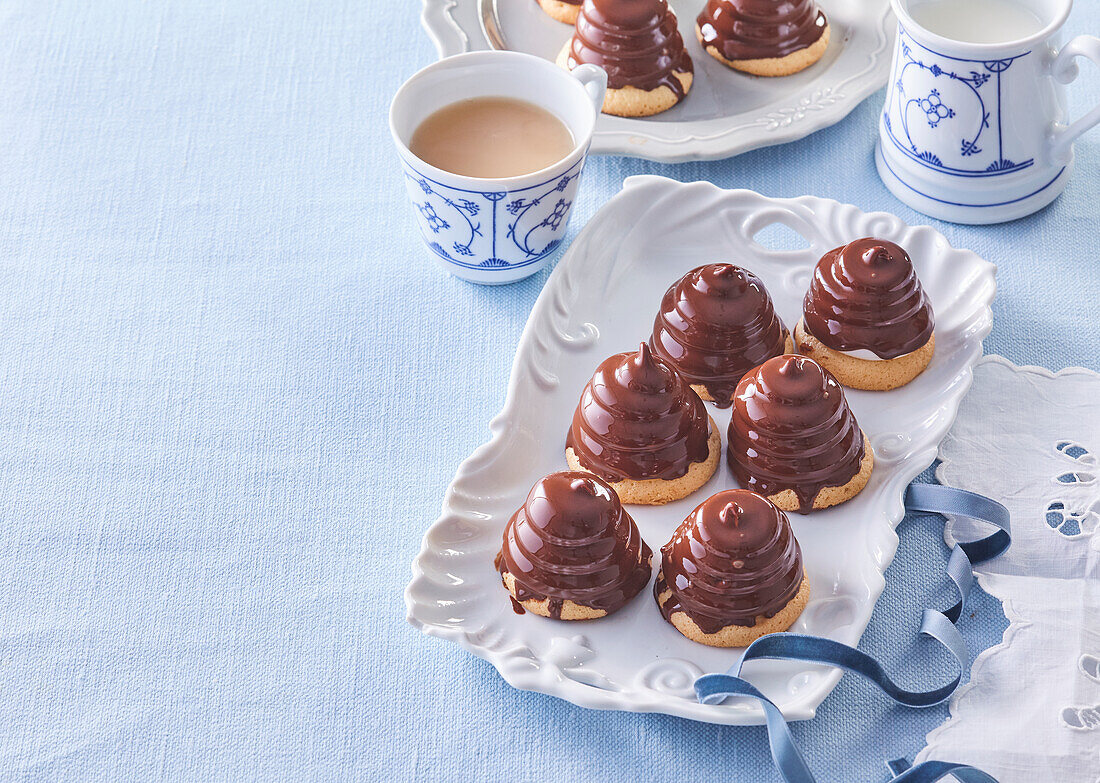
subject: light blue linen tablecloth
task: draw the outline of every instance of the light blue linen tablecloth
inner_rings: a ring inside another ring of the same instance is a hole
[[[388,99],[403,79],[434,58],[413,2],[208,0],[0,0],[0,715],[0,779],[11,780],[774,780],[762,728],[721,728],[658,716],[593,712],[507,687],[490,666],[408,627],[401,595],[413,557],[457,464],[487,437],[487,422],[501,405],[516,340],[547,273],[503,290],[471,286],[440,273],[421,250],[384,125]],[[1096,367],[1100,140],[1092,136],[1078,146],[1078,170],[1065,196],[1044,213],[1001,228],[936,227],[1001,266],[996,327],[986,347],[1021,363]],[[923,222],[889,195],[875,176],[871,155],[879,93],[836,127],[797,143],[714,163],[669,166],[612,158],[591,161],[570,230],[574,234],[629,174],[652,173],[787,196],[818,194]],[[915,752],[947,708],[908,712],[847,677],[813,720],[793,729],[822,781],[874,781],[882,778],[881,758]],[[907,662],[921,605],[943,603],[941,533],[929,519],[909,524],[863,647],[913,682],[918,674]],[[975,651],[997,642],[1005,623],[997,603],[981,593],[961,628]],[[1072,94],[1076,114],[1100,98],[1100,77],[1089,70]],[[1070,30],[1100,32],[1100,8],[1090,2],[1074,11]]]

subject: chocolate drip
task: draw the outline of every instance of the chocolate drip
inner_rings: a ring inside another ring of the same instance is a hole
[[[647,344],[642,343],[637,352],[616,354],[601,363],[582,393],[566,441],[584,468],[609,481],[629,479],[674,479],[684,476],[692,463],[705,461],[709,453],[709,417],[700,398],[671,366],[652,353]]]
[[[685,519],[662,550],[662,567],[654,586],[655,597],[670,589],[671,595],[660,608],[668,621],[674,612],[684,612],[704,633],[713,634],[730,625],[755,626],[758,616],[773,617],[798,593],[803,577],[802,553],[786,515],[763,497],[747,490],[735,489],[718,493],[702,503]]]
[[[931,306],[917,277],[910,258],[904,249],[892,242],[871,238],[864,238],[827,252],[815,267],[809,290],[804,298],[804,323],[807,330],[825,345],[837,351],[870,350],[882,359],[895,358],[914,351],[927,343],[934,331],[934,316]]]
[[[714,46],[726,60],[737,61],[784,57],[813,44],[821,37],[827,24],[826,17],[813,0],[709,0],[697,19],[704,47]]]
[[[523,611],[518,601],[549,599],[549,610],[552,618],[559,619],[565,600],[610,613],[616,611],[645,587],[651,574],[651,551],[642,539],[633,519],[623,508],[614,490],[599,478],[580,472],[560,472],[548,475],[535,484],[524,503],[511,518],[504,531],[502,548],[494,563],[499,572],[511,574],[516,582],[512,608]]]
[[[738,382],[746,372],[770,358],[783,353],[788,332],[776,314],[770,296],[757,276],[732,264],[718,263],[696,268],[676,282],[665,294],[653,328],[650,344],[655,354],[669,363],[690,383],[705,386],[719,408],[729,407]]]
[[[859,472],[864,453],[863,435],[846,401],[841,387],[829,372],[808,357],[785,355],[771,359],[744,377],[735,392],[733,412],[728,431],[728,464],[742,486],[767,497],[789,489],[796,494],[801,514],[809,512],[818,493],[825,487],[844,485]]]
[[[677,27],[676,17],[668,7],[666,0],[585,0],[577,22],[575,33],[569,44],[567,66],[570,70],[583,63],[598,65],[608,73],[608,88],[615,89],[631,86],[644,90],[653,90],[665,85],[681,100],[685,94],[682,84],[673,73],[693,73],[693,65]]]

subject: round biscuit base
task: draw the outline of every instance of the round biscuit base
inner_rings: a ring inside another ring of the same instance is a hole
[[[809,332],[801,319],[795,327],[795,340],[798,352],[813,359],[832,373],[839,383],[850,388],[873,391],[887,391],[906,385],[923,372],[931,361],[935,345],[935,334],[921,347],[905,355],[891,359],[875,361],[852,356],[828,347]]]
[[[557,21],[571,25],[575,25],[580,13],[581,5],[564,2],[561,0],[538,0],[540,6],[546,14]]]
[[[804,575],[797,594],[772,617],[758,616],[753,626],[728,625],[711,634],[705,633],[699,627],[687,614],[681,611],[672,612],[670,623],[683,635],[693,641],[713,647],[745,647],[757,639],[768,634],[783,632],[789,629],[808,604],[810,593],[809,579]],[[667,589],[657,597],[657,602],[662,607],[671,595],[671,590]]]
[[[863,436],[865,452],[858,473],[843,486],[827,486],[821,489],[815,497],[813,503],[813,510],[819,510],[838,505],[851,499],[861,492],[868,482],[873,469],[874,461],[873,449],[865,433],[860,430]],[[799,499],[793,490],[787,489],[767,497],[769,501],[785,512],[800,512]]]
[[[691,388],[697,393],[700,398],[707,402],[715,402],[713,397],[704,385],[700,384],[691,384]],[[794,353],[794,345],[791,337],[788,333],[785,343],[783,354],[790,354]]]
[[[684,476],[674,479],[628,479],[616,482],[609,482],[623,504],[644,505],[661,505],[687,497],[705,484],[716,472],[722,451],[719,431],[713,419],[708,416],[710,431],[708,442],[708,456],[705,461],[692,463]],[[571,470],[593,473],[582,465],[572,447],[567,447],[565,454],[567,463]]]
[[[550,598],[519,600],[516,594],[516,584],[514,575],[506,571],[501,574],[503,584],[513,598],[528,612],[540,616],[553,619],[549,608]],[[566,599],[562,605],[559,619],[566,621],[578,621],[596,619],[609,615],[607,610],[594,608]],[[651,568],[652,558],[646,560],[646,568]],[[644,592],[644,587],[639,592]]]
[[[710,55],[730,68],[756,76],[773,77],[789,76],[806,69],[821,59],[828,47],[831,31],[828,23],[819,38],[809,46],[781,57],[743,60],[727,60],[714,45],[708,46],[704,43],[701,28],[696,24],[696,37]]]
[[[633,118],[651,116],[670,109],[682,100],[672,89],[664,84],[652,90],[645,90],[628,85],[620,88],[610,88],[606,91],[602,109],[604,114]],[[685,98],[693,83],[693,73],[673,71],[673,76],[680,82]],[[561,50],[556,60],[558,66],[569,71],[568,56],[571,38]]]

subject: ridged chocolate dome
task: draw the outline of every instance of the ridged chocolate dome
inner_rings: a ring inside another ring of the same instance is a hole
[[[704,47],[714,46],[725,59],[733,61],[764,59],[784,57],[815,43],[823,34],[827,23],[824,15],[813,0],[710,0],[696,19]]]
[[[651,551],[642,539],[634,521],[623,508],[613,489],[597,477],[582,472],[561,472],[548,475],[535,484],[524,503],[511,518],[504,531],[502,549],[496,561],[501,574],[510,573],[515,581],[516,598],[520,601],[548,599],[551,617],[559,618],[565,600],[610,613],[619,609],[647,584],[651,573]]]
[[[744,374],[768,359],[783,353],[788,332],[776,313],[771,299],[761,280],[751,272],[729,263],[715,263],[696,268],[681,278],[665,293],[654,326],[650,344],[655,354],[669,363],[691,384],[704,386],[719,408],[729,407],[735,389]]]
[[[759,616],[772,617],[797,594],[803,579],[802,553],[786,514],[758,494],[741,489],[719,492],[702,503],[685,519],[662,550],[662,567],[654,588],[655,597],[671,590],[671,595],[660,607],[667,620],[676,612],[684,612],[704,633],[712,634],[729,625],[754,626]]]
[[[788,489],[795,493],[802,513],[809,512],[819,491],[828,486],[843,486],[859,472],[864,453],[864,438],[840,386],[830,373],[811,359],[799,356],[785,355],[771,359],[744,377],[736,389],[728,437],[727,455],[729,466],[742,486],[765,496],[771,496]]]
[[[929,301],[916,275],[911,259],[904,249],[892,242],[871,238],[864,238],[827,252],[816,265],[804,303],[804,325],[810,333],[828,347],[839,351],[868,350],[883,359],[895,358],[914,351],[927,343],[934,331],[934,315]]]
[[[708,456],[709,418],[702,400],[672,367],[652,353],[647,344],[642,343],[637,352],[616,354],[601,363],[582,393],[566,441],[584,468],[609,481],[681,478],[692,463],[705,461]]]
[[[679,99],[684,96],[684,88],[673,72],[693,73],[693,65],[677,27],[676,17],[664,0],[585,0],[578,18],[574,35],[569,45],[566,63],[568,70],[585,63],[599,66],[607,72],[609,89],[620,89],[629,85],[646,91],[667,85]]]

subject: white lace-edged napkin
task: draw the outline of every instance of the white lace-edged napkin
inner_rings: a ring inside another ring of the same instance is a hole
[[[927,746],[916,758],[965,762],[984,769],[1004,783],[1100,783],[1100,374],[1077,367],[1053,373],[1038,367],[1018,367],[995,355],[977,364],[972,390],[963,402],[956,423],[940,447],[939,482],[988,495],[1004,503],[1011,511],[1013,544],[1007,553],[974,568],[982,588],[1003,602],[1010,625],[1001,643],[978,656],[969,681],[952,699],[949,720],[928,735]],[[957,519],[947,525],[948,542],[976,537],[967,520]]]

